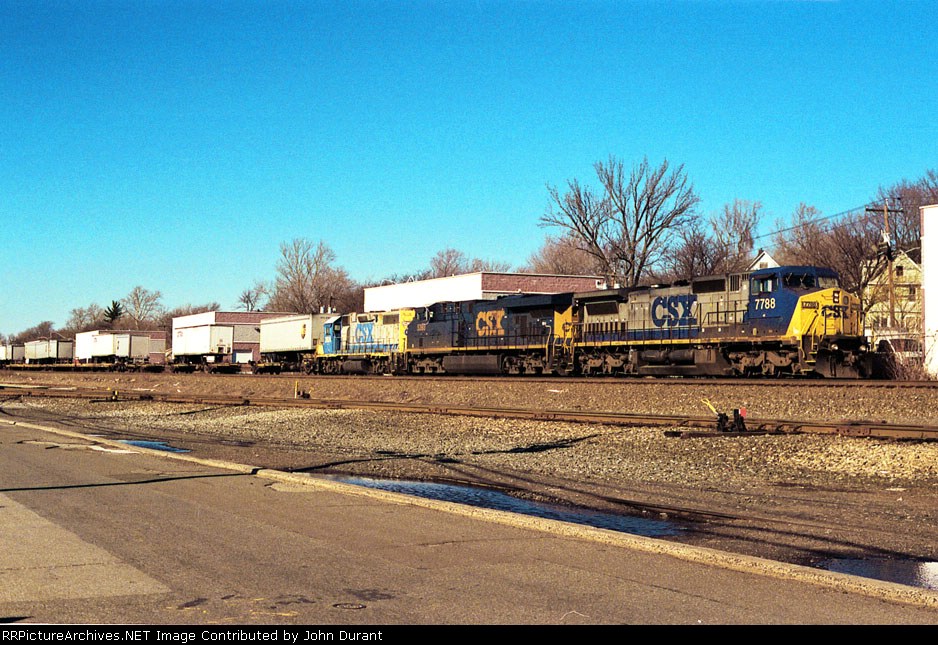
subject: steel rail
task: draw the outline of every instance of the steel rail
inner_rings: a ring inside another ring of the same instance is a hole
[[[349,380],[358,381],[368,380],[423,381],[479,381],[564,384],[573,383],[586,383],[598,385],[655,385],[676,386],[694,384],[769,387],[790,387],[794,386],[880,388],[893,389],[900,388],[938,388],[938,380],[859,379],[817,378],[799,376],[770,378],[765,377],[656,376],[614,375],[579,376],[509,375],[477,375],[471,376],[452,374],[418,375],[407,374],[393,375],[360,374],[352,375],[289,373],[276,374],[230,373],[208,374],[200,371],[182,372],[141,370],[153,374],[165,374],[184,378],[189,374],[214,378],[255,379]],[[0,368],[0,375],[5,368],[13,371],[30,369],[34,372],[69,372],[76,374],[110,373],[130,375],[141,372],[136,370],[117,371],[108,365],[89,367],[70,364],[56,365],[19,365]]]
[[[146,401],[203,405],[281,407],[341,410],[349,409],[480,417],[615,425],[668,427],[670,436],[694,437],[711,436],[747,436],[759,434],[793,434],[806,433],[890,439],[938,440],[938,426],[896,424],[882,421],[856,420],[829,422],[746,418],[746,432],[716,432],[717,420],[712,416],[663,415],[636,414],[599,411],[541,410],[518,408],[470,407],[449,405],[314,398],[285,398],[142,392],[86,388],[13,387],[0,384],[0,400],[27,397],[81,398],[102,402],[123,402]]]

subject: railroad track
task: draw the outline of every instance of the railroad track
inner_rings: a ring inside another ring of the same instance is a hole
[[[541,410],[518,408],[471,407],[436,404],[425,404],[302,397],[290,398],[256,397],[124,391],[109,389],[73,387],[68,388],[0,385],[0,401],[28,397],[78,398],[102,402],[124,402],[147,401],[187,404],[234,406],[286,407],[314,409],[349,409],[532,420],[603,424],[625,426],[653,426],[669,428],[669,436],[689,437],[746,436],[760,434],[791,434],[806,433],[890,439],[938,440],[938,426],[906,425],[864,420],[828,422],[745,418],[745,431],[718,432],[716,416],[653,415],[595,411]]]
[[[203,372],[196,372],[191,375],[215,379],[308,380],[312,381],[347,380],[355,381],[384,380],[428,382],[432,381],[459,382],[463,381],[504,383],[513,382],[556,384],[588,383],[596,386],[617,385],[643,385],[685,386],[689,384],[701,384],[725,386],[789,387],[796,386],[806,386],[822,388],[842,388],[846,387],[896,389],[916,388],[929,389],[938,388],[938,380],[848,379],[830,379],[803,377],[757,378],[727,377],[696,377],[576,376],[541,376],[519,375],[514,376],[482,375],[467,376],[463,375],[334,375],[291,373],[277,374],[207,374]],[[76,375],[105,373],[131,375],[137,373],[133,371],[120,372],[111,369],[106,365],[93,369],[82,367],[76,368],[69,363],[58,366],[41,365],[7,368],[14,372],[20,371],[47,372],[71,373]],[[166,370],[165,374],[185,379],[190,373],[173,373]]]
[[[778,387],[803,386],[825,388],[841,388],[848,387],[894,389],[938,389],[938,380],[893,380],[794,378],[758,378],[678,377],[595,376],[591,377],[523,376],[492,376],[480,375],[474,376],[452,375],[342,375],[248,374],[230,375],[211,375],[212,378],[247,378],[301,380],[345,380],[358,381],[365,380],[384,381],[388,380],[426,382],[435,380],[447,382],[491,382],[495,383],[516,382],[558,385],[569,384],[587,384],[598,386],[644,385],[653,386],[661,385],[677,387],[691,385]]]

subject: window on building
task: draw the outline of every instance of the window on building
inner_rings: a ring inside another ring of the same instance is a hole
[[[904,273],[904,267],[900,265],[895,267],[895,273],[896,277],[902,277]]]
[[[917,299],[917,290],[916,286],[909,286],[908,289],[908,296],[909,300],[913,301]]]

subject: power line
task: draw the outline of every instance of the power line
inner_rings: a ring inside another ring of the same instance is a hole
[[[799,229],[809,224],[814,224],[849,216],[860,214],[865,214],[869,203],[862,206],[856,207],[825,217],[810,220],[810,221],[787,228],[769,232],[753,237],[754,241],[760,239]]]

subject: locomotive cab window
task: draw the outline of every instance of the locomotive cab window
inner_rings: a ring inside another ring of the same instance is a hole
[[[776,289],[778,280],[776,275],[771,275],[767,276],[760,276],[752,278],[752,285],[751,289],[753,294],[773,292]]]
[[[789,273],[784,276],[784,285],[786,288],[797,289],[810,289],[816,287],[816,277],[814,274],[798,273]]]

